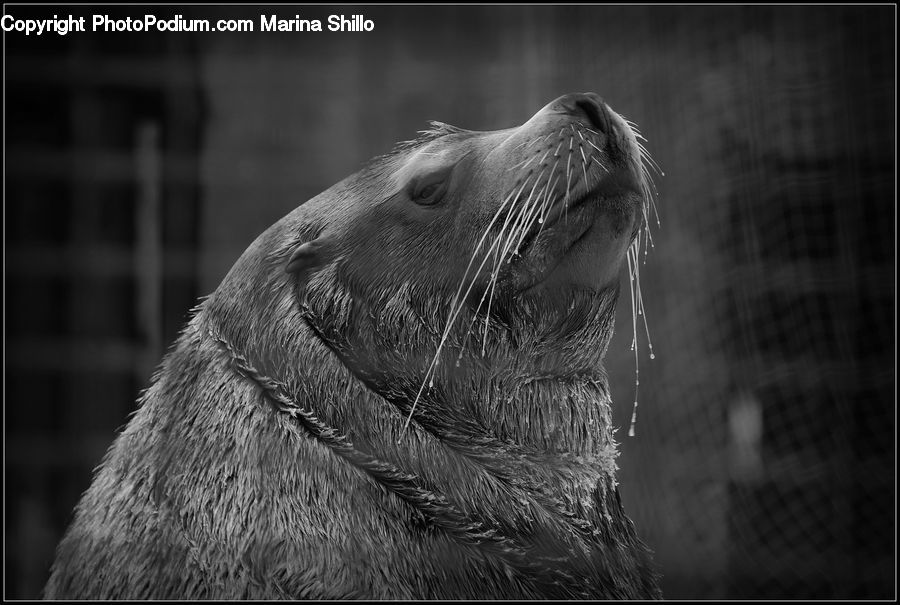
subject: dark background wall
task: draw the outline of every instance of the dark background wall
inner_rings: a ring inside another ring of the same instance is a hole
[[[639,125],[666,177],[657,179],[661,223],[641,278],[655,360],[649,360],[644,334],[638,334],[641,377],[637,437],[625,437],[634,394],[634,355],[627,293],[608,359],[621,444],[620,479],[624,503],[644,539],[656,552],[668,598],[892,598],[895,563],[895,131],[895,7],[744,7],[251,7],[42,8],[7,6],[6,12],[22,19],[69,13],[209,18],[306,17],[363,13],[377,25],[372,33],[95,33],[33,36],[5,33],[5,595],[37,597],[78,497],[197,297],[209,293],[255,235],[296,206],[436,119],[476,130],[518,125],[551,99],[568,92],[594,91]]]

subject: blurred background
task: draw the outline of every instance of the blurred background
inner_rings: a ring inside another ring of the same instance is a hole
[[[658,178],[660,226],[641,278],[655,360],[649,360],[645,335],[639,334],[641,384],[636,437],[626,437],[634,393],[631,317],[624,283],[618,330],[608,357],[621,450],[619,479],[625,508],[656,557],[667,598],[891,598],[895,597],[896,247],[895,6],[391,7],[41,7],[4,5],[15,18],[90,15],[254,19],[263,14],[326,20],[329,14],[362,14],[376,24],[370,33],[141,33],[5,34],[5,597],[37,598],[80,493],[199,296],[209,294],[253,238],[287,212],[437,119],[475,130],[515,127],[561,93],[594,91],[639,125],[666,177]]]

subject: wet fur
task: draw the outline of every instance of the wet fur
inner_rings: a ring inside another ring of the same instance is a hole
[[[212,296],[201,303],[141,399],[140,407],[107,454],[61,545],[45,595],[50,598],[217,599],[308,598],[647,598],[660,596],[649,558],[619,502],[608,386],[601,362],[609,341],[618,290],[611,286],[598,292],[577,288],[550,304],[545,292],[517,296],[501,287],[489,321],[473,347],[466,327],[481,320],[473,302],[447,340],[447,353],[432,371],[433,386],[423,384],[449,313],[467,251],[436,265],[472,226],[423,222],[387,205],[377,207],[367,201],[395,196],[390,180],[411,153],[443,138],[470,136],[449,127],[401,148],[295,210],[255,241]],[[319,242],[301,259],[296,256],[298,242]],[[304,269],[288,277],[283,268],[294,260]],[[483,227],[486,218],[468,212],[467,218]],[[489,286],[482,282],[473,293],[473,301]]]

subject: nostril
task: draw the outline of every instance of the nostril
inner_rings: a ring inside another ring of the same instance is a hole
[[[582,111],[587,117],[593,126],[603,133],[608,135],[609,129],[609,120],[605,110],[601,107],[601,103],[590,99],[582,99],[575,103],[576,107]]]
[[[605,135],[612,135],[616,127],[612,112],[599,95],[592,93],[571,93],[559,97],[544,107],[535,117],[548,114],[564,114],[581,120],[594,129]]]

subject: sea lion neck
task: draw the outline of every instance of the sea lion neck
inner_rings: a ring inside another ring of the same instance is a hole
[[[405,417],[444,439],[459,441],[489,439],[525,449],[539,456],[565,454],[592,456],[612,448],[608,387],[601,360],[612,331],[615,291],[598,300],[593,296],[575,300],[564,312],[519,300],[518,315],[500,304],[497,308],[506,318],[489,320],[485,341],[479,332],[454,331],[432,377],[428,377],[429,366],[440,339],[440,321],[445,311],[410,303],[407,290],[377,304],[345,293],[325,299],[306,292],[301,313],[306,324],[354,379],[392,406]],[[474,316],[460,323],[467,325],[484,320]]]

